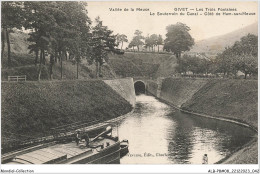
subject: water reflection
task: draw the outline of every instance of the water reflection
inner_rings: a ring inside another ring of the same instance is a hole
[[[119,124],[119,135],[120,139],[129,139],[129,154],[121,159],[121,164],[192,164],[201,164],[203,155],[208,154],[209,164],[213,164],[223,158],[234,150],[247,142],[255,133],[249,129],[233,124],[186,114],[172,108],[165,104],[160,102],[151,96],[141,95],[137,97],[136,109],[134,113]]]

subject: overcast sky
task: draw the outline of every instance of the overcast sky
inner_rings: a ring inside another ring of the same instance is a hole
[[[118,33],[127,35],[129,40],[131,40],[136,29],[142,30],[144,37],[148,34],[161,34],[165,38],[166,31],[165,26],[179,22],[185,23],[187,25],[191,28],[190,32],[195,41],[201,40],[215,36],[225,34],[254,23],[258,21],[258,7],[257,2],[193,2],[163,2],[88,2],[88,6],[87,8],[89,17],[93,20],[99,15],[104,25],[108,26],[116,34]],[[238,12],[242,12],[257,13],[253,16],[244,15],[240,16],[206,16],[202,15],[196,16],[158,16],[156,15],[151,17],[150,12],[166,12],[173,13],[175,8],[191,8],[193,9],[204,8],[203,14],[205,12],[205,8],[215,8],[216,10],[219,8],[236,8]],[[114,11],[110,11],[109,8],[120,8],[124,10],[124,8],[143,8],[141,9],[149,8],[149,12],[138,11],[120,11],[122,12]]]

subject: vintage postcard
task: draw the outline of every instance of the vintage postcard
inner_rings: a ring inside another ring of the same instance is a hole
[[[250,1],[110,1],[1,1],[1,173],[105,173],[109,172],[132,173],[139,172],[156,173],[259,173],[258,146],[258,1]]]

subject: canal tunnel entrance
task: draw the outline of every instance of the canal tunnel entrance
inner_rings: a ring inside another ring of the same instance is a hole
[[[145,94],[146,90],[145,85],[145,83],[141,81],[137,81],[134,83],[135,93],[136,95]]]

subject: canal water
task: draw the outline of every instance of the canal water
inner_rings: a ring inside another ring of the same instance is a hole
[[[224,158],[237,148],[242,146],[250,140],[255,133],[250,129],[226,122],[196,116],[183,113],[159,101],[155,97],[144,95],[140,95],[136,97],[136,107],[133,114],[120,122],[118,128],[120,140],[125,139],[129,139],[129,153],[125,157],[121,158],[121,164],[202,164],[202,159],[204,154],[208,154],[208,163],[212,164]]]

